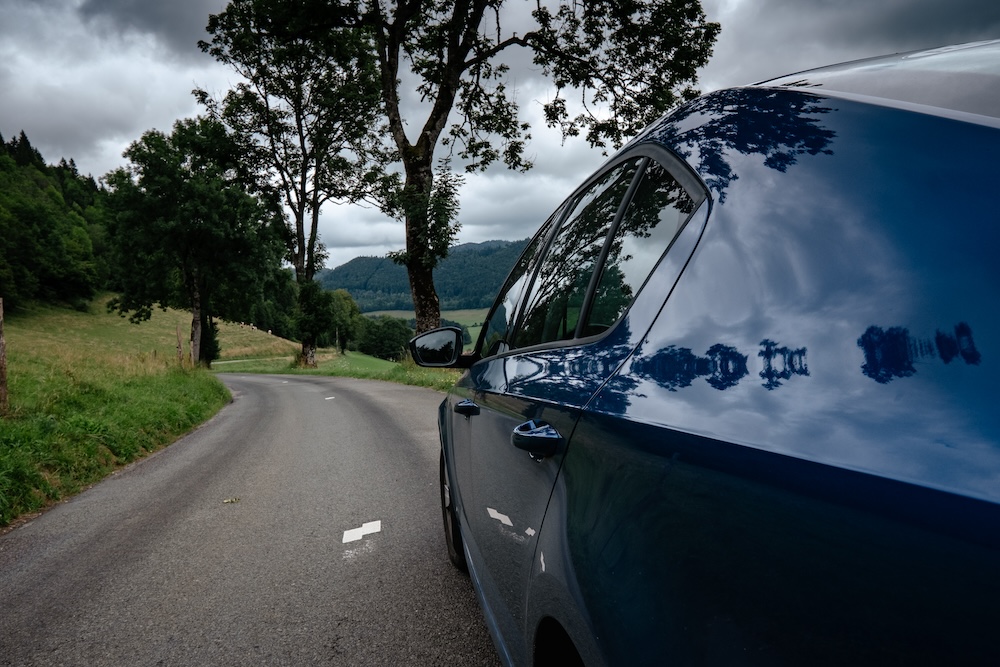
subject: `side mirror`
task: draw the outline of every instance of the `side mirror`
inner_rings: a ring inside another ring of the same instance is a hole
[[[454,367],[458,362],[463,350],[463,335],[461,329],[456,327],[445,327],[432,330],[419,335],[410,340],[409,347],[412,358],[418,365],[428,367]]]

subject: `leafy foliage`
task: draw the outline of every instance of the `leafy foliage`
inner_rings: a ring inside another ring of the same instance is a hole
[[[530,50],[536,66],[553,81],[558,93],[543,107],[548,125],[560,127],[565,138],[584,132],[593,146],[620,145],[624,139],[677,103],[694,96],[695,71],[707,61],[720,26],[706,21],[698,0],[596,0],[586,3],[569,0],[535,5],[532,28],[520,34],[510,29],[505,0],[398,0],[390,2],[360,0],[339,7],[338,14],[371,31],[379,69],[384,115],[405,174],[404,193],[410,204],[403,209],[406,225],[406,250],[394,258],[407,266],[419,331],[437,326],[441,310],[431,271],[447,252],[455,226],[452,219],[442,225],[442,214],[455,214],[458,207],[435,207],[435,150],[440,143],[467,162],[467,170],[482,170],[498,160],[511,169],[527,170],[532,164],[524,156],[530,128],[521,118],[515,90],[508,89],[509,66],[501,56],[518,48]],[[414,78],[426,118],[407,118],[402,85]],[[562,93],[575,89],[582,112],[573,112]],[[408,125],[416,131],[416,137],[407,136]]]
[[[349,344],[355,341],[361,330],[361,311],[357,304],[346,290],[339,289],[332,292],[332,303],[334,334],[335,342],[342,353],[348,349]]]
[[[239,173],[239,150],[224,126],[215,121],[202,118],[176,122],[171,136],[152,129],[125,151],[132,165],[108,174],[112,215],[109,220],[113,250],[115,281],[120,291],[112,306],[136,322],[148,319],[154,305],[183,307],[192,310],[191,354],[197,362],[210,363],[217,348],[210,332],[213,315],[233,320],[246,320],[254,304],[260,302],[266,277],[279,271],[280,252],[267,209],[247,192]]]
[[[420,250],[415,254],[410,249],[415,244],[408,244],[408,248],[388,253],[388,258],[399,265],[408,266],[418,261],[427,269],[433,269],[442,258],[446,257],[461,228],[457,220],[459,208],[458,191],[465,179],[450,170],[450,163],[446,160],[441,163],[428,192],[409,185],[391,195],[387,210],[405,220],[423,219],[424,224],[414,228],[413,235],[419,239],[414,246]]]
[[[212,41],[198,43],[201,49],[235,70],[246,81],[235,86],[219,104],[201,89],[194,92],[211,114],[231,128],[242,143],[244,156],[260,179],[257,186],[277,210],[289,211],[291,219],[286,237],[287,257],[295,269],[296,280],[307,292],[317,270],[321,268],[326,254],[318,236],[319,215],[325,203],[355,201],[384,188],[382,145],[379,130],[379,81],[369,32],[349,25],[351,5],[327,0],[232,0],[223,12],[211,16],[207,28]],[[312,336],[312,326],[301,332],[303,359],[314,359],[317,341]]]
[[[333,310],[333,294],[322,289],[321,285],[316,280],[300,285],[299,290],[298,309],[296,313],[296,328],[301,338],[316,341],[318,345],[329,345],[331,332],[335,329]],[[316,365],[314,360],[308,365]]]
[[[691,84],[697,80],[697,69],[707,63],[720,28],[719,24],[706,21],[699,0],[591,0],[584,3],[561,1],[554,10],[540,3],[532,14],[538,26],[521,39],[534,53],[534,60],[553,81],[560,93],[543,107],[549,126],[560,126],[564,136],[575,136],[584,131],[592,147],[618,146],[678,103],[692,99],[698,94]],[[568,89],[578,90],[581,112],[572,116],[562,92]]]
[[[32,147],[26,135],[21,131],[20,136],[5,143],[0,136],[0,292],[8,310],[14,310],[32,300],[81,304],[101,286],[106,275],[104,232],[104,196],[92,178],[81,176],[72,161],[63,160],[56,166],[47,166],[40,153]]]
[[[403,357],[409,340],[413,335],[413,331],[403,319],[383,315],[372,318],[363,318],[362,330],[358,342],[358,351],[379,358],[391,361],[397,361]]]

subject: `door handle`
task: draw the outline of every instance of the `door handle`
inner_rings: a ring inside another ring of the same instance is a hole
[[[554,455],[559,449],[564,439],[555,428],[543,421],[530,420],[516,427],[511,433],[511,441],[514,446],[527,452],[537,459]]]
[[[475,416],[480,414],[480,408],[476,403],[469,399],[464,399],[456,404],[454,407],[454,412],[464,415],[467,417]]]

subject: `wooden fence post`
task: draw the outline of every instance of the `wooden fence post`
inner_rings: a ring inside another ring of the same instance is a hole
[[[183,367],[184,362],[183,353],[183,348],[180,327],[178,323],[176,328],[177,342],[176,349],[179,366]]]
[[[9,407],[7,377],[7,369],[6,346],[4,335],[4,329],[3,298],[0,296],[0,417],[4,417],[8,412]]]

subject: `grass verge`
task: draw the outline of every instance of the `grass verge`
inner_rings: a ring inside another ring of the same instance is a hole
[[[292,367],[287,359],[253,359],[225,362],[216,362],[213,367],[217,372],[248,373],[279,373],[349,377],[380,380],[430,388],[443,391],[449,389],[461,375],[460,370],[421,368],[408,359],[398,363],[383,360],[354,352],[348,352],[342,355],[335,351],[323,350],[317,356],[318,366],[315,370]]]
[[[211,372],[180,369],[175,358],[176,336],[172,322],[159,322],[159,326],[131,325],[103,312],[84,313],[53,308],[39,308],[6,319],[5,328],[8,350],[9,414],[0,420],[0,527],[83,489],[122,466],[175,440],[215,414],[230,398],[228,391]]]
[[[178,334],[186,345],[190,315],[179,310],[155,311],[151,320],[137,326],[105,310],[106,297],[95,301],[87,312],[40,306],[5,319],[10,397],[10,414],[0,419],[0,527],[76,493],[125,465],[176,440],[215,414],[231,397],[224,386],[212,372],[180,368],[177,358]],[[262,331],[232,323],[219,323],[222,358],[212,366],[217,372],[310,374],[366,378],[446,390],[461,376],[459,371],[421,368],[410,361],[395,363],[352,352],[320,351],[318,369],[298,369],[290,366],[299,345]]]

